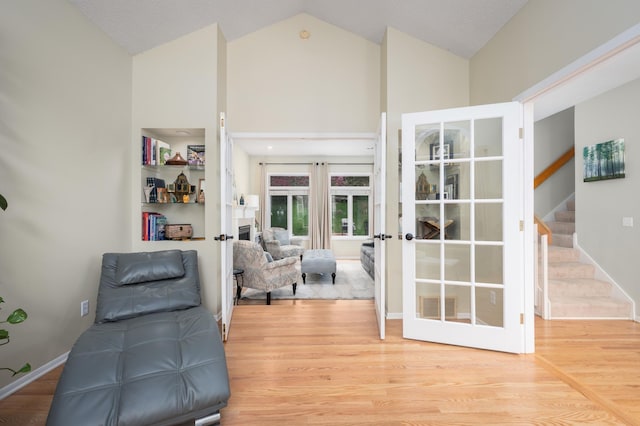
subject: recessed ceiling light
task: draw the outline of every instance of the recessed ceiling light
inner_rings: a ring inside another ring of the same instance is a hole
[[[190,131],[186,130],[176,130],[176,134],[181,135],[189,135],[191,134]]]
[[[274,147],[270,145],[268,146],[267,147],[268,150],[272,150],[273,148]]]

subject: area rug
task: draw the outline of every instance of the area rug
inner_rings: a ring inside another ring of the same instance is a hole
[[[359,260],[339,260],[336,265],[336,277],[335,284],[332,284],[332,278],[330,274],[307,274],[305,285],[300,275],[295,297],[292,291],[292,286],[288,286],[271,291],[271,299],[329,299],[333,300],[344,299],[372,299],[374,295],[374,282],[362,267]],[[266,292],[245,288],[242,292],[242,299],[266,300]],[[300,265],[298,261],[298,270]]]

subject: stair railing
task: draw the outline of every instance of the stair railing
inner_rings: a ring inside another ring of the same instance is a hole
[[[548,247],[552,242],[552,232],[548,225],[540,218],[534,214],[534,222],[536,230],[536,234],[534,252],[536,261],[534,270],[535,292],[535,312],[545,320],[550,318],[550,304],[548,290]],[[534,178],[534,189],[539,186],[548,179],[567,163],[575,156],[575,146],[572,146],[549,166]]]

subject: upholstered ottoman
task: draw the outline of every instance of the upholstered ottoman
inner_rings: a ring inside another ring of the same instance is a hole
[[[336,260],[333,253],[330,249],[311,249],[304,252],[301,264],[301,269],[303,284],[306,284],[306,273],[317,273],[319,274],[330,273],[332,277],[332,283],[335,284],[336,268]]]

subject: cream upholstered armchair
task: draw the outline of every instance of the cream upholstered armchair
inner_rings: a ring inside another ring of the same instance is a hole
[[[263,248],[270,253],[275,260],[282,259],[288,257],[298,257],[302,258],[304,252],[304,248],[300,238],[290,238],[289,234],[287,229],[275,227],[265,229],[262,233]]]
[[[271,291],[285,286],[291,285],[295,296],[299,273],[295,265],[297,260],[291,257],[278,260],[269,261],[265,253],[266,253],[258,243],[242,240],[233,242],[233,265],[234,269],[241,269],[244,271],[243,276],[238,283],[238,299],[240,299],[242,287],[252,288],[265,291],[267,295],[266,305],[270,305],[271,301]]]

